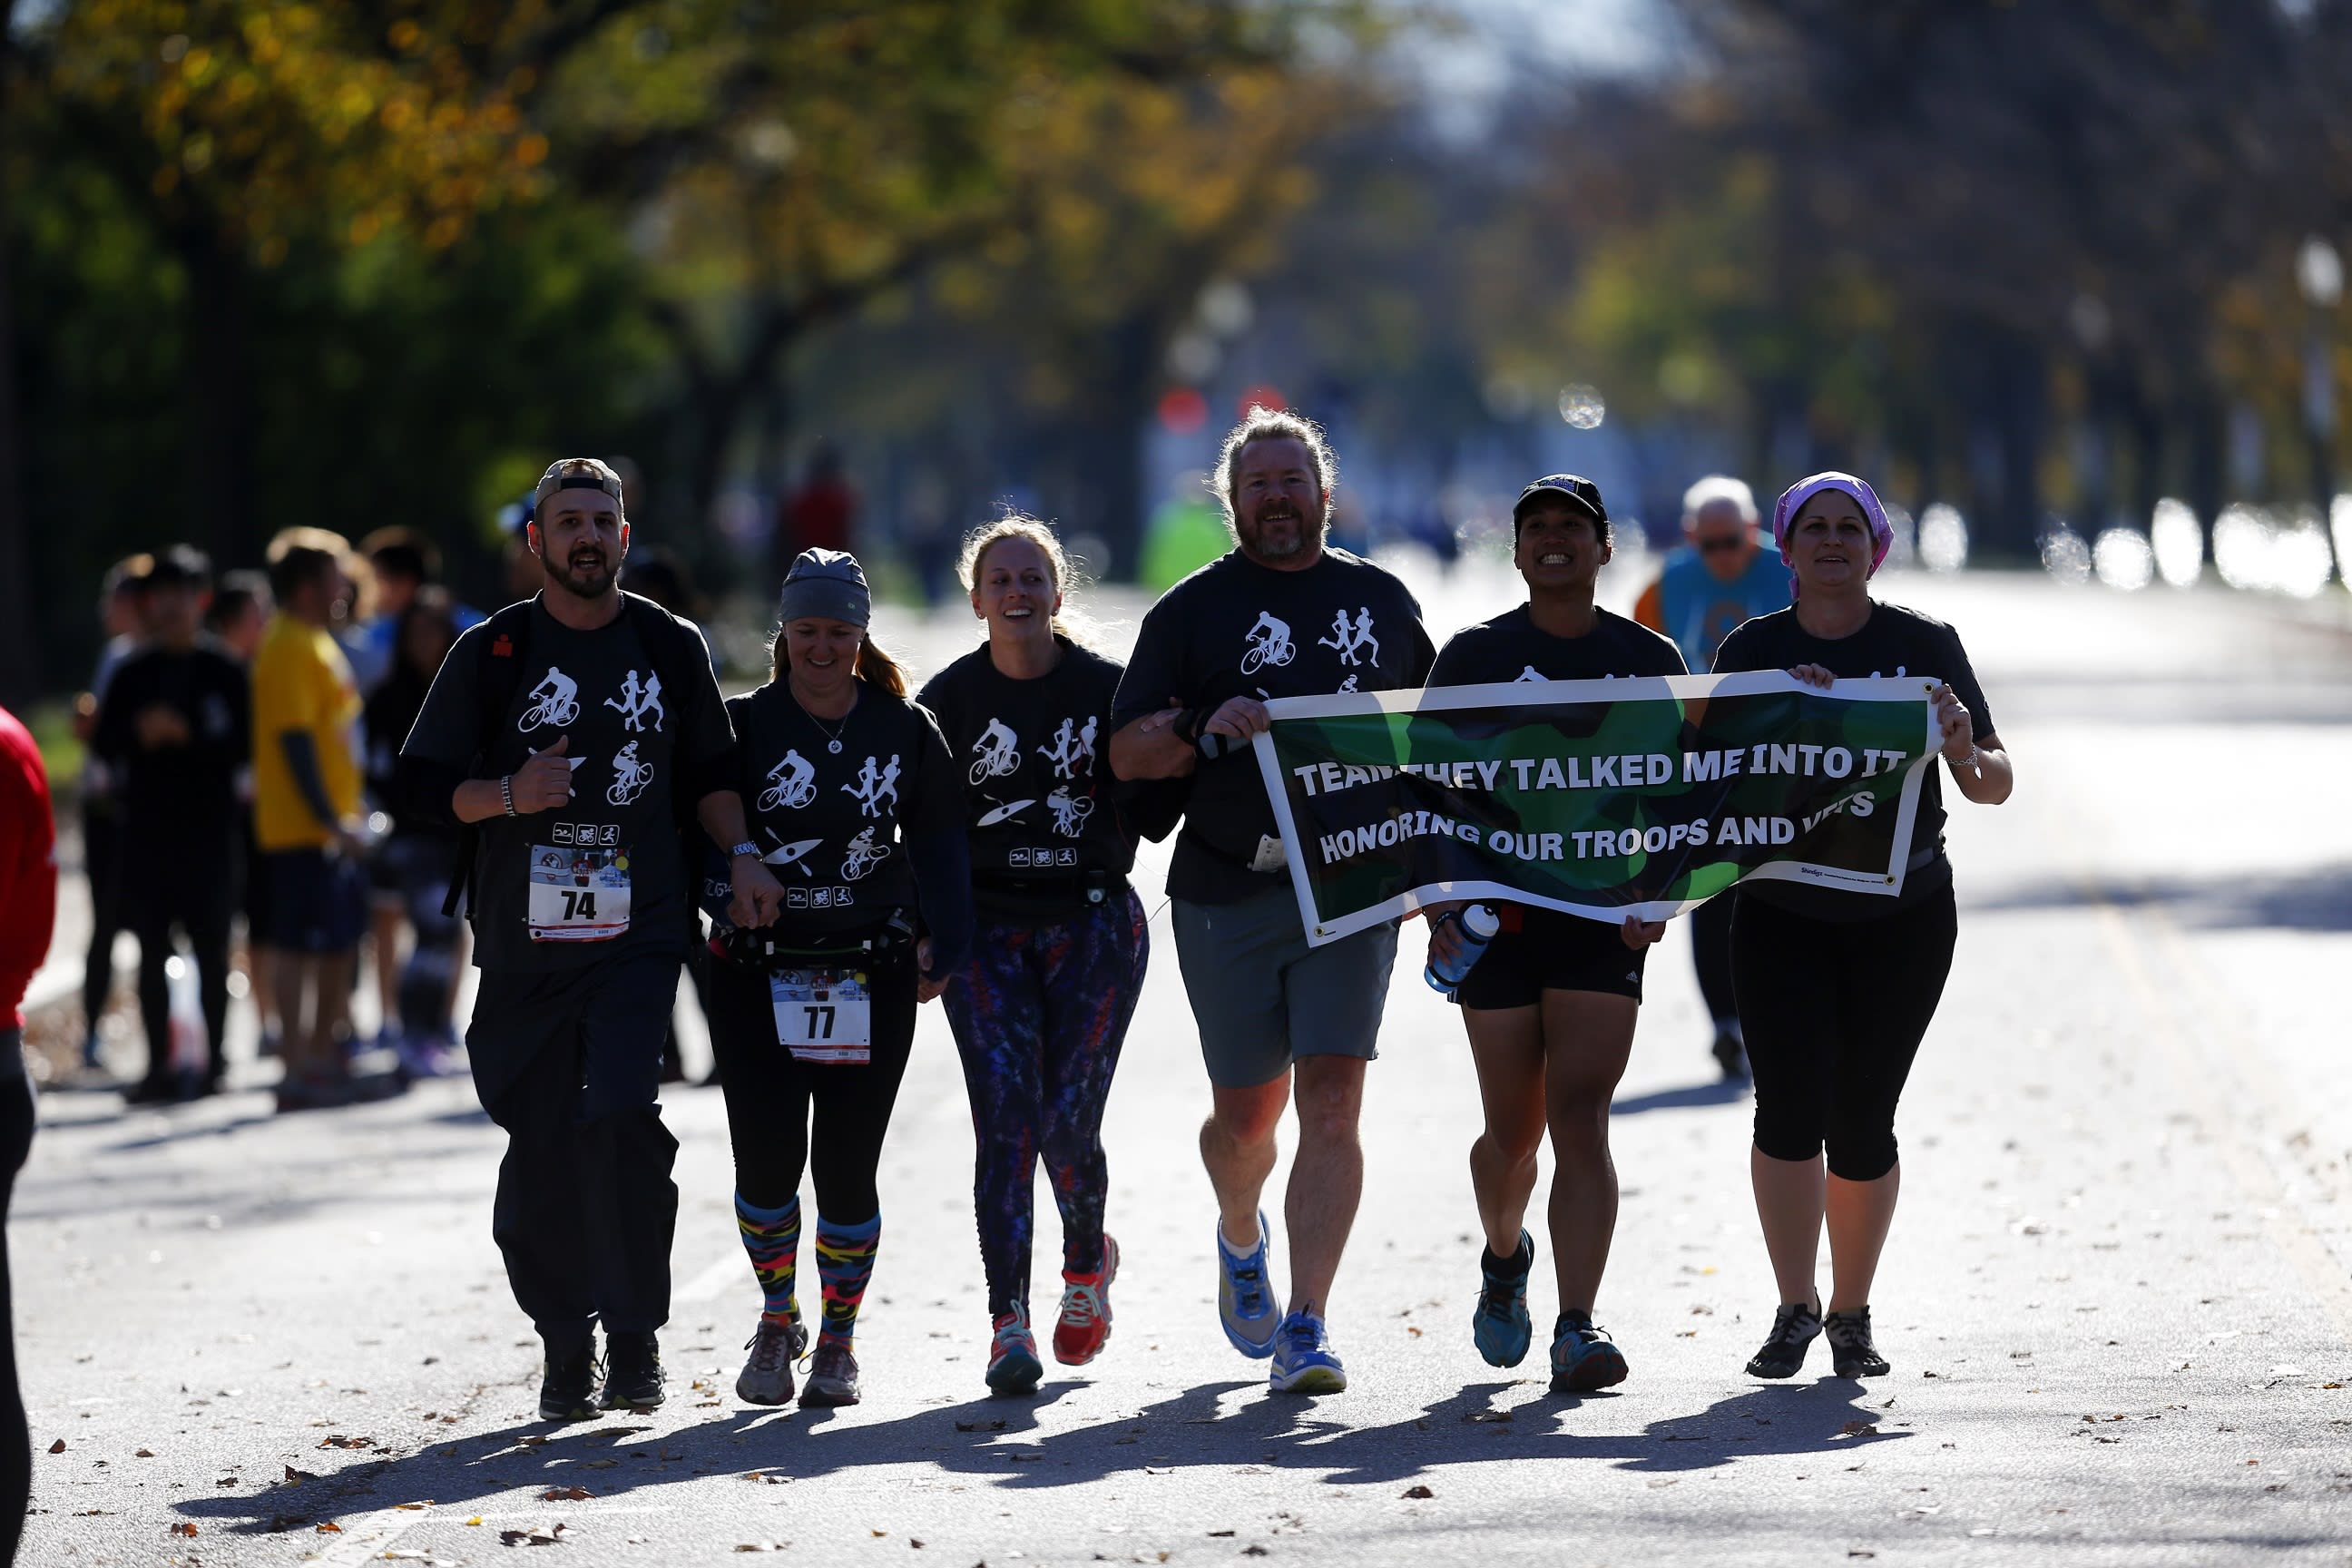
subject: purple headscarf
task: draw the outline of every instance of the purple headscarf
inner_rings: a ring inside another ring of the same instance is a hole
[[[1790,566],[1792,595],[1798,585],[1788,540],[1789,530],[1808,501],[1823,490],[1837,489],[1858,500],[1874,540],[1871,571],[1874,575],[1892,546],[1893,531],[1883,504],[1869,483],[1853,475],[1832,470],[1812,475],[1786,489],[1776,503],[1771,530],[1783,564]]]

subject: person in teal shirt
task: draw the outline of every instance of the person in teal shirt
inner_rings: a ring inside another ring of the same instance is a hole
[[[1723,640],[1744,621],[1790,606],[1792,597],[1790,575],[1775,553],[1759,549],[1759,511],[1750,487],[1737,478],[1712,474],[1695,482],[1685,494],[1682,521],[1685,542],[1667,555],[1659,577],[1639,596],[1633,619],[1675,641],[1690,670],[1709,669]],[[1692,929],[1699,984],[1717,1033],[1712,1049],[1727,1078],[1746,1077],[1745,1047],[1730,977],[1729,938],[1734,893],[1727,891],[1693,911]]]

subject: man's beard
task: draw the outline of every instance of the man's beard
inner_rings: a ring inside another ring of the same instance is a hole
[[[551,584],[583,600],[599,599],[611,591],[615,581],[615,574],[611,556],[600,550],[593,552],[599,560],[593,567],[572,564],[589,552],[575,551],[560,571],[551,566],[546,574]]]
[[[1237,524],[1238,538],[1250,553],[1267,561],[1281,561],[1295,558],[1322,545],[1326,525],[1320,516],[1311,520],[1297,512],[1279,513],[1269,521],[1263,507],[1245,522]],[[1267,543],[1267,527],[1270,521],[1278,528],[1288,525],[1292,531],[1290,539],[1276,545]]]

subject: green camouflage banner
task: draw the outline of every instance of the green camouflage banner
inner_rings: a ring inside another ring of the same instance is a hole
[[[1272,729],[1254,742],[1278,822],[1309,943],[1319,945],[1439,900],[1498,898],[1617,923],[1632,913],[1654,921],[1688,910],[1740,879],[1779,879],[1893,897],[1900,893],[1921,774],[1936,752],[1931,677],[1840,679],[1826,692],[1775,670],[1720,675],[1505,684],[1271,700]]]

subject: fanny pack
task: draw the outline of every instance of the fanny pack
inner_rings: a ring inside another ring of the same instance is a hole
[[[775,927],[731,929],[712,942],[719,955],[748,967],[773,973],[838,963],[845,959],[863,958],[877,962],[911,957],[917,938],[912,920],[906,910],[895,910],[880,925],[838,933],[793,931]]]

